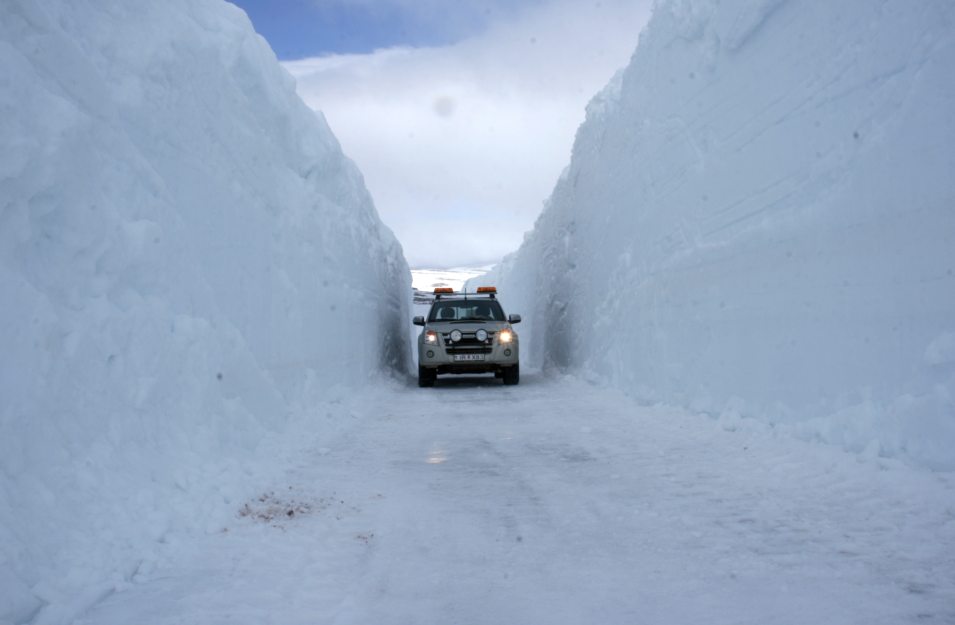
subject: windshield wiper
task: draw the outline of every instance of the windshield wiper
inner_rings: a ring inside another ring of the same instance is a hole
[[[482,324],[486,322],[485,320],[475,319],[467,319],[463,320],[452,321],[451,324],[470,323],[482,323]]]

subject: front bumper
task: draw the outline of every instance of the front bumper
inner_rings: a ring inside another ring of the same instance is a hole
[[[517,334],[510,328],[511,341],[506,343],[500,341],[500,331],[495,331],[493,339],[487,344],[456,344],[446,339],[443,330],[426,327],[418,337],[418,361],[421,366],[436,369],[438,374],[447,373],[481,373],[492,372],[519,364],[519,340]],[[455,360],[454,355],[483,354],[484,360]],[[424,338],[429,330],[436,332],[437,340],[433,343],[426,343]]]

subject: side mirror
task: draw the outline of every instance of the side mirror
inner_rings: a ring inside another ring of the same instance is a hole
[[[508,316],[508,321],[512,324],[516,324],[521,322],[521,316],[518,314],[512,314]]]
[[[425,321],[423,316],[415,316],[413,319],[413,324],[419,326],[426,326]]]

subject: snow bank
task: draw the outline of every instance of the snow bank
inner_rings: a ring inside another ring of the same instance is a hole
[[[556,365],[616,385],[646,400],[679,403],[716,416],[728,411],[761,418],[797,433],[862,450],[873,444],[884,455],[901,455],[935,468],[955,469],[955,175],[955,4],[924,1],[851,2],[670,0],[658,3],[629,66],[592,102],[576,138],[572,160],[520,250],[490,274],[471,283],[498,283],[509,311],[523,313],[522,346],[532,365]]]
[[[375,371],[408,366],[407,322],[412,282],[399,245],[379,219],[357,168],[343,154],[326,124],[296,97],[294,83],[239,9],[218,0],[40,0],[10,0],[0,5],[0,200],[0,345],[0,620],[60,622],[119,583],[147,577],[157,550],[179,531],[219,531],[221,519],[247,488],[249,454],[268,433],[282,430],[291,410],[324,397],[328,388],[362,384]]]

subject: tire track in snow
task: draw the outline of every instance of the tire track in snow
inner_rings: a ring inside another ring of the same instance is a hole
[[[643,408],[621,394],[576,380],[525,372],[520,386],[503,388],[494,378],[441,378],[435,388],[395,387],[370,393],[354,425],[318,451],[305,452],[288,481],[299,493],[318,499],[334,494],[336,505],[277,527],[244,525],[204,543],[193,560],[177,563],[164,581],[110,597],[85,623],[113,623],[121,606],[155,605],[153,620],[136,614],[139,623],[206,622],[357,623],[858,623],[955,622],[955,500],[952,476],[918,471],[897,463],[863,459],[826,445],[776,437],[772,429],[748,419],[730,424],[661,406]]]

